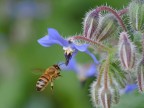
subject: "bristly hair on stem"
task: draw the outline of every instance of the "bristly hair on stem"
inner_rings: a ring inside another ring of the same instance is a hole
[[[124,11],[119,13],[117,12],[113,9],[107,6],[101,6],[97,8],[94,10],[98,13],[102,11],[107,11],[112,13],[116,18],[123,29],[125,31],[127,31],[123,21],[120,16],[122,14],[126,12],[127,10],[127,9]]]
[[[109,82],[108,78],[109,76],[108,77],[109,69],[109,61],[110,63],[109,59],[109,55],[106,60],[104,72],[104,88],[107,89],[108,89],[108,82]]]
[[[72,39],[73,40],[80,40],[84,41],[93,45],[96,45],[104,51],[108,51],[107,52],[111,50],[109,47],[107,47],[101,43],[96,41],[94,41],[90,39],[83,36],[75,36],[71,37]]]
[[[127,13],[128,12],[128,8],[125,8],[123,9],[119,11],[118,10],[118,15],[121,16]]]
[[[102,71],[104,71],[103,74],[104,74],[103,76],[103,80],[102,84],[103,82],[103,86],[100,90],[100,94],[99,92],[100,96],[101,104],[103,107],[104,108],[110,108],[111,107],[112,99],[112,93],[111,88],[109,84],[110,84],[109,75],[109,66],[110,62],[109,64],[110,60],[110,56],[108,55],[106,59],[104,64],[105,64],[104,70]]]
[[[144,32],[142,35],[142,55],[144,58]]]

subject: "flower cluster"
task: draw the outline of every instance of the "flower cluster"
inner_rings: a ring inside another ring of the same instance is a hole
[[[81,82],[85,81],[88,77],[95,76],[96,72],[96,65],[99,64],[99,63],[94,54],[93,54],[88,50],[89,44],[85,44],[79,45],[75,43],[69,38],[70,39],[65,39],[61,37],[61,35],[57,32],[58,31],[52,28],[49,28],[48,31],[48,35],[45,36],[38,40],[38,43],[43,46],[45,47],[49,47],[55,44],[57,44],[63,47],[65,59],[66,59],[65,64],[61,65],[59,65],[61,69],[61,70],[65,70],[69,71],[71,70],[77,73],[78,77]],[[86,66],[86,64],[81,65],[83,66],[77,64],[75,61],[74,57],[75,57],[78,52],[83,52],[87,54],[92,58],[94,63],[93,63],[88,66]],[[83,69],[85,70],[82,70]]]
[[[48,33],[49,34],[38,40],[39,44],[45,47],[49,47],[53,45],[53,44],[57,44],[63,47],[65,59],[65,64],[59,67],[63,70],[71,70],[75,72],[80,80],[80,81],[84,81],[87,77],[95,76],[96,80],[92,84],[90,89],[92,101],[95,107],[99,106],[103,108],[111,108],[112,104],[116,104],[119,102],[120,92],[128,93],[130,91],[135,90],[137,87],[142,94],[144,91],[144,7],[144,0],[132,0],[129,5],[125,8],[119,11],[107,6],[101,6],[91,10],[87,13],[84,19],[83,24],[83,33],[80,35],[72,36],[65,39],[54,29],[50,28],[48,29]],[[76,62],[75,57],[78,52],[83,52],[89,55],[93,59],[93,63],[89,64],[86,63],[81,65]],[[124,17],[130,19],[126,22],[124,22],[122,15],[127,15]],[[95,54],[100,55],[99,61],[96,59]],[[94,54],[89,51],[89,48],[91,48],[94,50]],[[107,13],[103,13],[103,11],[107,11]],[[141,61],[138,64],[137,61]],[[137,80],[137,86],[135,83]]]

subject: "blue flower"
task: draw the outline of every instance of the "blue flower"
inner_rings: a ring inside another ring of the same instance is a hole
[[[135,84],[128,84],[124,87],[126,88],[121,89],[120,92],[122,94],[124,94],[127,93],[125,94],[133,92],[136,88],[137,90],[137,85]]]
[[[130,84],[126,86],[125,89],[125,93],[129,93],[135,90],[136,88],[137,90],[137,85],[135,84]]]
[[[78,78],[81,82],[84,82],[87,78],[96,76],[97,75],[97,71],[96,64],[92,63],[94,64],[86,63],[88,64],[78,64],[74,58],[72,58],[67,66],[64,64],[61,65],[61,63],[59,63],[60,69],[64,71],[72,71],[76,73]]]
[[[75,59],[74,58],[73,56],[68,65],[66,65],[66,64],[62,62],[58,63],[59,66],[61,70],[66,71],[72,71],[78,73],[78,67],[77,69],[78,65]]]
[[[87,54],[91,56],[94,61],[95,64],[98,64],[99,63],[93,54],[91,53],[90,52],[88,49],[89,44],[77,45],[70,40],[67,40],[61,37],[59,33],[57,32],[58,31],[52,28],[49,28],[48,31],[48,35],[47,35],[40,39],[38,41],[39,44],[45,47],[49,47],[55,44],[57,44],[63,47],[64,52],[66,60],[66,64],[67,66],[69,62],[73,55],[74,57],[78,52],[78,51],[87,53]]]

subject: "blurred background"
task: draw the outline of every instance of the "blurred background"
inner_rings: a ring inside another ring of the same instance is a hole
[[[49,48],[45,48],[41,46],[37,43],[37,40],[47,34],[47,28],[54,28],[58,30],[61,35],[65,37],[70,36],[77,34],[82,33],[82,24],[83,18],[86,12],[91,9],[104,4],[110,5],[112,7],[118,9],[122,8],[128,4],[130,0],[0,0],[0,108],[92,108],[89,95],[89,87],[94,78],[88,79],[84,85],[82,86],[74,72],[61,72],[63,77],[59,78],[54,81],[54,92],[52,93],[49,86],[42,92],[37,92],[35,88],[36,83],[41,74],[34,72],[34,68],[40,68],[44,69],[60,61],[64,60],[63,52],[59,46],[55,45]],[[125,94],[126,95],[121,96],[119,105],[112,107],[114,108],[144,108],[143,101],[144,97],[136,92]],[[79,53],[77,57],[79,62],[83,62],[83,57],[86,56],[84,61],[91,60],[89,56],[84,55],[79,57]]]

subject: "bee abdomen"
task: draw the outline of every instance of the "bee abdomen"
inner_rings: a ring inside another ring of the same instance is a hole
[[[37,92],[38,91],[42,91],[47,85],[49,80],[44,76],[41,76],[37,82],[36,87]]]

